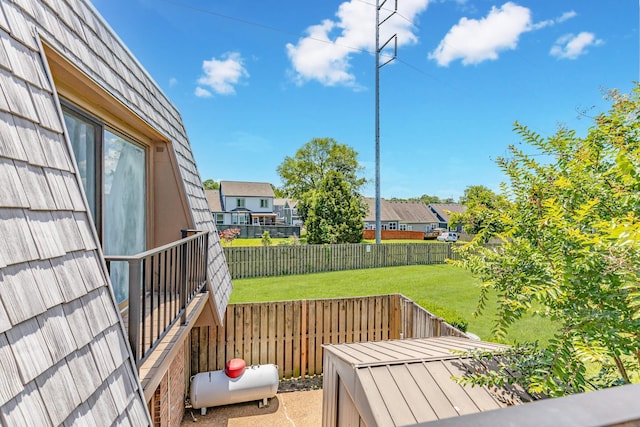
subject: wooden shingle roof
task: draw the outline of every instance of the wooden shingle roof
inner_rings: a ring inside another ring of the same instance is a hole
[[[218,317],[222,319],[231,291],[231,280],[201,181],[179,112],[90,3],[85,0],[0,0],[0,370],[0,425],[149,425],[150,419],[107,274],[97,235],[91,221],[64,127],[59,100],[45,58],[43,42],[71,63],[81,72],[164,137],[174,151],[187,200],[193,228],[210,231],[208,278]]]
[[[82,2],[56,2],[54,11],[51,2],[0,0],[0,237],[0,417],[1,425],[56,425],[80,423],[90,425],[121,423],[132,425],[148,425],[150,420],[108,280],[96,233],[91,224],[79,181],[64,134],[59,105],[43,58],[40,37],[55,42],[59,35],[65,44],[69,35],[85,32],[76,26],[84,20],[78,14],[92,9]],[[103,412],[101,402],[114,402],[112,410]]]

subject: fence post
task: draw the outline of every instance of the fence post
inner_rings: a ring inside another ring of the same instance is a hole
[[[141,303],[141,291],[140,287],[141,267],[141,259],[133,259],[128,261],[129,267],[129,282],[128,323],[128,336],[134,359],[137,366],[140,359],[139,348],[140,341]]]

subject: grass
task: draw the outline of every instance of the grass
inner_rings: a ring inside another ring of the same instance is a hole
[[[235,247],[258,246],[262,246],[261,238],[238,238],[227,244],[223,239],[221,242],[223,247]],[[402,240],[396,239],[394,240],[386,240],[382,241],[382,244],[394,244],[401,243],[399,244],[430,243],[436,242],[436,240]],[[286,244],[290,242],[290,239],[286,238],[275,238],[271,237],[271,246],[277,246],[280,244]],[[375,240],[362,240],[361,244],[375,244]]]
[[[476,308],[480,289],[479,284],[467,271],[450,265],[410,266],[370,269],[252,279],[234,279],[234,289],[231,296],[232,303],[366,296],[381,294],[400,293],[424,306],[441,307],[456,311],[469,321],[468,330],[486,340],[495,340],[491,332],[494,322],[496,307],[496,300],[491,300],[482,315],[477,317],[471,316]],[[506,343],[538,340],[544,346],[552,336],[555,330],[552,321],[537,317],[528,317],[513,325],[508,334]]]

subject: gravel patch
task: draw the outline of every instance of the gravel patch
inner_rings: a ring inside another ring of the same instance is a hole
[[[317,390],[322,389],[322,384],[323,378],[321,374],[317,376],[301,378],[286,379],[280,380],[279,384],[278,393],[284,393],[289,392],[300,391]]]

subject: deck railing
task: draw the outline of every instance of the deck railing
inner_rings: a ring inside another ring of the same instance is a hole
[[[194,233],[175,242],[132,256],[105,256],[109,270],[112,263],[128,263],[128,299],[120,304],[122,316],[127,326],[129,342],[138,366],[143,362],[176,322],[186,323],[186,308],[194,296],[202,290],[206,283],[208,247],[208,232],[183,231],[183,236]]]

